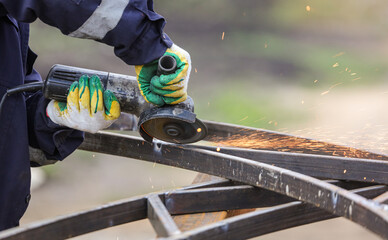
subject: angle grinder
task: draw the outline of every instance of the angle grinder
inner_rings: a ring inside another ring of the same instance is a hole
[[[206,137],[207,133],[207,126],[195,117],[193,100],[189,96],[185,102],[174,105],[166,105],[161,107],[157,107],[145,101],[139,89],[136,77],[81,68],[62,65],[54,65],[49,72],[43,86],[43,93],[46,98],[66,102],[68,92],[72,83],[77,80],[83,75],[91,76],[96,75],[100,78],[105,89],[112,91],[118,99],[122,112],[133,114],[139,117],[138,128],[140,135],[147,141],[152,142],[153,138],[168,142],[182,144],[191,143],[199,141]],[[175,72],[176,66],[176,60],[171,56],[164,56],[159,59],[157,74],[169,74]]]

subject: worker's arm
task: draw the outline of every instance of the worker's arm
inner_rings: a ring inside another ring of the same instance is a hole
[[[105,43],[114,47],[115,54],[128,64],[137,65],[136,70],[141,92],[147,101],[159,106],[166,104],[176,104],[183,101],[187,98],[187,87],[191,66],[190,56],[187,52],[173,44],[167,35],[162,31],[165,24],[163,17],[154,12],[152,0],[26,0],[0,0],[0,12],[6,12],[18,20],[24,22],[31,22],[38,18],[48,24],[58,28],[66,35],[74,37],[92,39]],[[157,66],[154,61],[164,54],[173,54],[179,63],[177,73],[166,76],[160,76],[155,78]]]
[[[166,51],[166,49],[172,46],[172,42],[167,35],[163,33],[163,28],[165,24],[164,18],[153,11],[153,7],[152,0],[45,0],[0,0],[0,12],[6,12],[19,21],[24,22],[32,22],[38,18],[44,22],[61,30],[62,33],[73,37],[92,39],[113,46],[115,54],[128,64],[133,65],[138,65],[148,63],[162,56]]]

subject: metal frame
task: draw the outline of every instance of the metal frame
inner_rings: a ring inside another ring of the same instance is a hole
[[[330,144],[323,144],[313,140],[291,137],[296,144],[306,141],[316,145],[302,153],[282,152],[235,148],[221,148],[202,146],[187,146],[155,142],[151,144],[139,138],[120,134],[102,132],[97,134],[87,134],[84,142],[79,149],[127,157],[187,169],[220,177],[230,180],[219,180],[192,186],[180,190],[137,197],[109,204],[87,211],[1,232],[0,239],[38,239],[42,236],[52,239],[62,239],[76,236],[101,229],[146,218],[149,219],[160,239],[244,239],[296,226],[340,216],[348,219],[368,229],[384,239],[388,239],[388,189],[388,164],[386,156]],[[264,209],[229,218],[216,223],[183,232],[178,228],[171,215],[237,209],[260,208]],[[236,126],[206,122],[210,133],[208,140],[225,137],[230,138],[234,135],[258,133],[267,138],[279,139],[279,133],[256,129],[247,129]],[[328,156],[327,146],[334,151],[340,150],[353,152],[355,157],[368,156],[376,160]],[[311,149],[316,149],[312,152],[327,155],[323,156],[310,154]],[[302,151],[298,147],[287,151]],[[287,139],[291,141],[290,136],[284,135]],[[320,180],[316,178],[337,180]]]

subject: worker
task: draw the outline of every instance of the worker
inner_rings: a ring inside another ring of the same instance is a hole
[[[0,98],[4,95],[7,89],[26,83],[41,80],[40,75],[34,70],[33,65],[37,55],[28,47],[29,31],[29,24],[38,18],[45,23],[59,29],[63,34],[73,37],[95,40],[114,47],[114,54],[129,65],[135,65],[138,82],[142,94],[147,101],[156,105],[175,104],[184,101],[187,96],[187,86],[191,65],[189,54],[173,43],[163,31],[165,19],[154,11],[152,0],[0,0]],[[41,92],[17,94],[8,97],[4,103],[0,119],[0,230],[17,226],[28,205],[30,198],[30,173],[29,146],[42,150],[47,159],[62,160],[75,150],[83,141],[83,131],[94,132],[107,127],[120,116],[120,109],[116,97],[110,92],[104,90],[97,76],[84,76],[71,86],[66,103],[61,103],[44,99]],[[157,67],[156,61],[164,54],[174,55],[178,63],[177,71],[169,75],[155,76]]]

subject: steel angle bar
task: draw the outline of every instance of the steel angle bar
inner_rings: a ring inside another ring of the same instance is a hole
[[[382,160],[365,159],[329,156],[285,152],[281,152],[262,150],[245,149],[239,148],[204,146],[191,145],[185,147],[204,149],[227,154],[252,160],[274,165],[280,167],[318,178],[335,179],[370,182],[373,183],[388,184],[388,161]]]
[[[29,239],[42,239],[42,235],[46,239],[54,240],[59,239],[65,239],[102,229],[126,223],[143,219],[147,217],[147,201],[146,197],[136,197],[134,198],[125,200],[105,205],[91,210],[65,216],[58,217],[51,220],[43,221],[7,230],[0,232],[0,239],[14,240]]]
[[[199,239],[245,239],[259,236],[281,230],[329,219],[339,217],[309,204],[298,201],[288,203],[265,209],[236,216],[205,226],[184,232],[182,234],[169,238],[163,238],[166,240],[188,239],[192,240]],[[364,196],[368,198],[372,198],[387,190],[387,186],[374,186],[353,190],[353,192]]]
[[[42,235],[46,239],[54,240],[57,239],[64,239],[73,237],[114,226],[147,218],[147,201],[148,195],[126,199],[100,206],[90,210],[38,222],[14,228],[0,232],[0,240],[42,239]],[[191,185],[182,189],[197,189],[209,187],[222,186],[233,184],[227,180],[216,180],[213,181]],[[165,196],[164,192],[155,193],[160,196]]]
[[[385,203],[383,204],[388,204],[388,191],[380,195],[373,199],[376,200],[374,201]]]
[[[147,198],[148,202],[147,215],[150,222],[158,236],[163,237],[167,237],[179,234],[180,232],[174,221],[158,195],[151,195]]]
[[[203,121],[208,129],[208,135],[204,140],[215,142],[219,142],[226,145],[240,147],[268,150],[314,154],[325,155],[333,155],[356,158],[364,158],[371,159],[388,160],[388,156],[354,148],[301,137],[291,135],[263,129],[252,128],[243,126],[209,121]]]
[[[166,207],[171,214],[181,214],[196,213],[229,210],[252,208],[266,207],[289,202],[294,200],[292,198],[270,191],[253,187],[249,185],[245,185],[241,186],[220,187],[212,188],[208,188],[191,190],[173,191],[165,195],[165,199]]]
[[[82,147],[85,150],[134,158],[209,174],[260,187],[283,194],[288,196],[311,204],[336,215],[344,217],[367,228],[381,237],[388,238],[388,210],[384,209],[382,205],[369,201],[363,197],[327,183],[305,175],[281,168],[250,160],[221,153],[198,149],[188,149],[178,145],[166,145],[161,143],[153,144],[149,144],[137,138],[109,133],[100,133],[87,137]]]
[[[241,185],[239,186],[211,187],[196,189],[190,189],[174,190],[165,194],[164,201],[167,209],[170,214],[180,214],[197,213],[230,210],[270,207],[294,201],[294,199],[278,193],[264,189],[255,187],[248,185]],[[354,189],[369,186],[363,183],[337,181],[329,180],[328,183],[339,186],[345,189]]]

